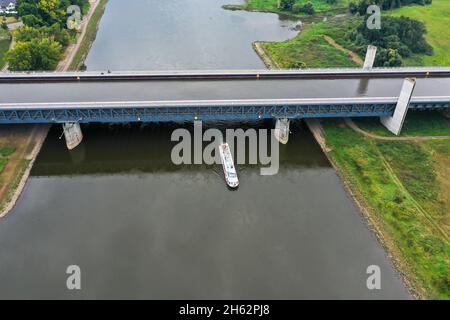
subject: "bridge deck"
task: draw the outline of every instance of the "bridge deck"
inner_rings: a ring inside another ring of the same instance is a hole
[[[307,80],[247,80],[181,81],[165,81],[69,82],[0,83],[0,108],[5,104],[37,103],[118,102],[163,101],[175,101],[196,100],[200,101],[215,100],[281,99],[333,98],[382,97],[393,97],[398,96],[404,79],[398,78],[392,79],[350,79],[328,80],[321,79]],[[428,79],[418,79],[414,96],[450,96],[450,78],[430,78]]]

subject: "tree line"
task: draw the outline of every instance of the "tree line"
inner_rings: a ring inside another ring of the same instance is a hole
[[[365,15],[367,12],[367,8],[371,5],[377,5],[383,10],[391,10],[406,5],[416,4],[421,5],[427,5],[432,4],[432,0],[361,0],[357,1],[351,1],[349,4],[349,11],[353,14],[358,13],[361,15]]]
[[[422,22],[403,16],[399,17],[385,16],[382,17],[382,24],[380,29],[369,29],[366,24],[368,17],[367,10],[368,6],[374,4],[379,5],[381,9],[387,10],[410,4],[418,4],[422,5],[431,4],[433,0],[361,0],[356,4],[350,2],[350,12],[359,15],[363,17],[359,22],[354,29],[347,32],[347,38],[356,49],[359,54],[364,55],[369,44],[374,45],[378,47],[378,51],[374,66],[383,67],[389,67],[402,66],[404,58],[408,58],[414,54],[420,54],[433,55],[433,49],[426,41],[425,36],[427,32],[426,27]]]

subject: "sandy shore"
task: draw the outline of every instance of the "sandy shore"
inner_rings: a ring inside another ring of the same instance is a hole
[[[267,53],[263,46],[263,42],[258,42],[255,42],[252,44],[253,48],[258,55],[264,63],[268,69],[279,69],[279,67],[278,65]]]

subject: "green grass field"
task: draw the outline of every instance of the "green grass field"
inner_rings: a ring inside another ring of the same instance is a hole
[[[391,15],[396,16],[406,16],[424,22],[428,31],[426,38],[428,42],[434,48],[434,56],[429,56],[421,55],[412,57],[404,61],[405,65],[446,66],[450,65],[450,0],[433,0],[432,5],[422,6],[408,6],[392,11]]]
[[[8,159],[4,158],[0,158],[0,174],[2,173],[8,161]]]

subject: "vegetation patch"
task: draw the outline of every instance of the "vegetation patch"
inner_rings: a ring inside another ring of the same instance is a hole
[[[6,63],[6,53],[8,52],[11,42],[11,36],[9,32],[4,28],[0,28],[0,69],[2,69]]]
[[[448,240],[448,231],[442,226],[442,222],[448,212],[447,204],[441,201],[436,201],[445,190],[439,188],[433,153],[439,151],[431,144],[422,145],[411,142],[387,141],[378,141],[362,136],[350,128],[339,126],[336,120],[329,120],[323,123],[328,145],[333,149],[329,154],[341,170],[343,175],[351,184],[352,189],[358,194],[371,213],[393,241],[396,248],[404,259],[403,268],[408,270],[408,277],[423,289],[422,294],[429,298],[450,299],[450,289],[448,261],[450,252],[450,244]]]
[[[444,116],[439,112],[435,111],[424,112],[419,111],[410,111],[407,116],[403,127],[400,136],[450,136],[450,120]],[[360,118],[353,121],[362,129],[376,134],[382,136],[392,136],[391,132],[381,125],[379,119],[375,118]]]
[[[274,0],[247,0],[246,3],[238,5],[227,5],[223,8],[234,10],[244,10],[253,11],[270,12],[295,16],[303,16],[318,13],[322,14],[334,12],[343,12],[347,11],[350,0]]]
[[[333,67],[352,67],[357,66],[349,54],[338,49],[325,40],[325,36],[334,36],[341,31],[333,29],[333,24],[322,22],[307,25],[298,36],[293,39],[283,42],[266,42],[262,43],[265,50],[278,65],[283,68],[310,68]]]
[[[22,20],[25,25],[14,32],[17,42],[13,49],[7,53],[7,58],[9,65],[9,69],[13,71],[27,71],[54,70],[57,66],[63,55],[64,50],[71,42],[75,41],[77,33],[76,29],[68,29],[67,24],[69,16],[66,9],[71,5],[78,5],[81,9],[83,14],[89,10],[89,0],[55,0],[49,1],[21,0],[18,4],[18,15]]]
[[[0,147],[0,155],[3,157],[7,157],[13,154],[16,150],[16,148],[15,147],[7,146],[5,147]]]
[[[7,146],[3,147],[0,147],[0,174],[3,172],[8,162],[8,157],[13,154],[16,150],[16,148],[14,147]],[[0,182],[1,184],[1,180]]]

